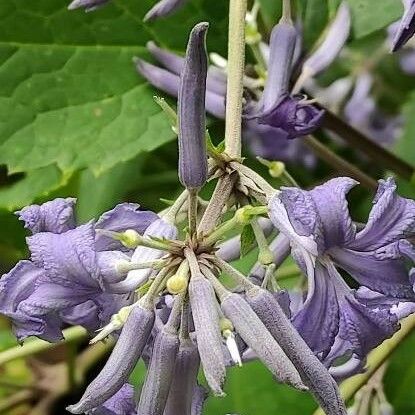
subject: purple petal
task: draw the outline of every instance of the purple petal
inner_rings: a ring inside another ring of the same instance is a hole
[[[97,264],[95,248],[95,230],[91,222],[61,234],[55,234],[46,232],[38,233],[26,239],[31,253],[32,262],[39,267],[44,269],[49,281],[70,287],[79,286],[94,288],[98,288],[99,272]]]
[[[291,96],[287,94],[282,94],[274,105],[265,112],[260,113],[254,116],[258,117],[259,123],[265,124],[275,128],[279,128],[286,131],[288,140],[309,134],[316,130],[320,126],[324,114],[324,110],[320,110],[311,104],[302,96]]]
[[[136,415],[134,393],[134,389],[132,385],[125,383],[118,392],[109,399],[101,406],[92,411],[90,415]]]
[[[346,249],[335,248],[330,250],[330,254],[336,263],[356,280],[361,284],[371,289],[393,297],[413,299],[415,295],[413,291],[412,284],[409,279],[408,272],[403,261],[399,259],[379,259],[371,252],[358,252]]]
[[[373,201],[374,205],[369,215],[369,218],[365,228],[356,235],[356,240],[348,246],[352,249],[362,251],[370,251],[389,244],[405,237],[413,235],[415,228],[415,201],[401,197],[396,194],[396,185],[392,177],[385,180],[380,180],[378,190]]]
[[[185,4],[187,0],[159,0],[153,7],[150,11],[148,11],[143,20],[146,22],[149,21],[153,21],[159,18],[168,16],[176,11]]]
[[[395,52],[401,48],[415,33],[415,1],[414,0],[408,1],[404,3],[406,7],[405,8],[404,14],[400,22],[400,24],[393,41],[392,51]]]
[[[66,198],[68,199],[57,198],[57,199],[47,202],[41,205],[31,205],[24,208],[16,213],[21,221],[25,222],[25,228],[30,230],[34,234],[40,232],[45,232],[62,233],[75,227],[74,208],[76,201],[74,198]]]
[[[312,72],[313,76],[327,68],[335,59],[338,56],[346,42],[350,32],[351,23],[351,19],[349,7],[346,1],[343,1],[339,7],[335,18],[331,24],[323,41],[321,44],[303,64],[303,71],[307,70]]]
[[[283,188],[280,197],[286,207],[291,223],[298,234],[306,236],[314,235],[319,246],[319,250],[323,252],[333,246],[341,246],[350,242],[354,239],[355,233],[355,229],[349,214],[346,196],[347,192],[358,183],[352,179],[345,177],[341,177],[330,180],[321,186],[316,187],[310,191],[304,191],[293,188]]]
[[[82,303],[61,311],[60,314],[61,319],[68,324],[73,325],[80,325],[86,328],[90,332],[94,331],[98,329],[102,326],[99,319],[100,312],[99,308],[95,302],[91,300],[87,300],[86,302]]]
[[[312,290],[308,293],[308,297],[302,309],[293,317],[293,323],[305,341],[315,354],[321,354],[324,356],[329,353],[339,329],[339,319],[340,312],[336,294],[336,290],[328,270],[318,261],[316,264],[314,280]]]
[[[139,210],[140,205],[133,203],[122,203],[115,206],[115,208],[102,214],[95,225],[95,229],[102,229],[117,232],[122,232],[128,229],[133,229],[142,235],[147,228],[147,227],[158,218],[158,215],[153,212]],[[101,234],[96,234],[96,247],[97,251],[118,250],[123,246],[119,242]]]
[[[36,267],[29,261],[19,261],[15,267],[7,274],[3,275],[0,280],[0,313],[7,316],[11,319],[14,333],[19,341],[23,341],[27,337],[33,335],[48,341],[55,342],[62,339],[62,334],[60,328],[61,322],[55,313],[39,317],[24,313],[19,307],[20,303],[32,295],[37,286],[38,282],[44,275],[44,271]]]

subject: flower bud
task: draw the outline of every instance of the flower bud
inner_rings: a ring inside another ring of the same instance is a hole
[[[153,310],[147,310],[138,305],[131,312],[122,330],[119,338],[113,350],[104,367],[95,379],[90,383],[81,399],[78,403],[67,408],[68,411],[75,414],[81,414],[97,407],[102,404],[112,396],[127,382],[130,375],[140,357],[150,335],[154,324],[155,315]]]
[[[229,294],[222,299],[221,306],[224,313],[232,322],[236,330],[247,345],[253,349],[260,359],[271,371],[278,381],[290,384],[298,389],[303,390],[307,389],[304,385],[296,369],[264,325],[242,296],[235,294]]]
[[[179,341],[177,333],[173,333],[166,328],[160,331],[155,340],[152,350],[150,361],[145,380],[141,393],[140,401],[137,408],[137,413],[144,415],[162,415],[166,404],[174,372],[176,357],[179,346]]]
[[[179,177],[182,184],[188,188],[199,188],[205,184],[207,177],[207,155],[205,135],[205,104],[206,88],[207,66],[207,57],[205,45],[206,34],[208,27],[208,23],[200,23],[193,28],[190,35],[186,53],[185,63],[181,74],[178,103],[179,137]]]
[[[214,291],[210,283],[204,277],[192,275],[189,285],[189,294],[198,348],[205,376],[208,383],[215,395],[223,396],[222,386],[225,379],[226,372],[222,347],[222,341],[216,299]]]
[[[160,0],[148,11],[143,20],[146,22],[153,21],[159,18],[168,16],[173,13],[183,5],[187,0]]]
[[[345,415],[346,411],[344,404],[342,400],[336,383],[324,366],[311,350],[293,326],[281,308],[276,298],[269,292],[262,289],[256,288],[246,295],[247,301],[268,330],[277,341],[298,371],[304,383],[308,386],[320,405],[328,415]]]

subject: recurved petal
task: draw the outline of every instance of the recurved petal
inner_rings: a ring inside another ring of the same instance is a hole
[[[44,269],[48,279],[51,282],[71,287],[75,285],[87,287],[99,287],[99,273],[96,256],[95,247],[95,230],[92,222],[91,222],[60,234],[56,234],[48,232],[41,232],[27,238],[27,242],[31,253],[31,258],[34,264],[40,268]]]
[[[299,374],[292,363],[275,340],[262,322],[243,297],[237,294],[230,294],[223,299],[221,303],[221,307],[224,313],[232,322],[237,332],[248,346],[252,349],[273,374],[277,380],[291,385],[301,390],[305,390],[306,388],[303,383]]]
[[[159,18],[165,17],[173,13],[185,4],[187,0],[161,0],[156,3],[151,10],[148,11],[143,20],[146,21],[153,21]]]
[[[102,214],[95,225],[95,229],[103,229],[109,231],[122,232],[128,229],[132,229],[136,231],[140,234],[143,234],[150,224],[158,219],[158,215],[150,211],[139,210],[140,205],[133,203],[123,203],[115,206],[115,208]],[[96,251],[106,251],[120,249],[123,247],[120,242],[102,234],[96,234]]]
[[[141,393],[140,401],[137,407],[137,413],[144,415],[162,415],[168,398],[171,384],[173,379],[176,357],[179,346],[179,339],[177,333],[172,333],[165,329],[160,331],[156,338],[152,349],[152,353],[144,384]]]
[[[220,329],[217,305],[214,291],[210,283],[204,278],[192,276],[189,285],[189,295],[195,329],[197,344],[205,376],[208,383],[215,395],[223,396],[222,386],[225,379],[226,373]]]
[[[396,192],[396,185],[394,179],[390,177],[386,180],[379,180],[378,190],[373,201],[373,206],[369,216],[368,221],[364,229],[357,233],[355,241],[348,246],[352,249],[362,251],[371,251],[403,238],[414,235],[415,229],[415,201],[401,197]]]
[[[337,385],[325,367],[311,350],[297,331],[292,325],[276,299],[271,293],[262,289],[254,289],[250,294],[248,291],[247,298],[248,302],[299,372],[306,386],[308,386],[318,402],[328,415],[344,415],[346,411],[345,407],[340,395]]]
[[[202,415],[203,407],[204,403],[208,397],[208,393],[207,389],[202,386],[198,385],[196,385],[193,392],[193,395],[191,411],[191,415]]]
[[[78,403],[67,408],[68,411],[75,414],[81,414],[95,408],[100,406],[120,390],[123,384],[127,382],[130,375],[141,355],[153,328],[155,316],[154,311],[145,309],[138,305],[131,312],[123,328],[116,344],[104,367],[98,375],[89,385]]]
[[[333,344],[339,329],[339,305],[337,299],[335,287],[331,278],[326,268],[317,260],[314,277],[314,280],[309,279],[309,290],[307,298],[302,308],[293,318],[293,324],[311,349],[315,354],[325,356],[330,350]],[[319,330],[315,331],[315,327],[319,327]]]
[[[73,198],[58,198],[40,205],[32,205],[25,207],[20,211],[15,212],[19,219],[25,223],[24,227],[29,230],[34,234],[40,232],[62,233],[75,227],[74,206],[77,200]]]
[[[173,380],[171,385],[169,394],[164,413],[164,415],[191,415],[192,403],[194,389],[197,387],[197,376],[200,364],[200,359],[197,347],[190,339],[188,339],[181,342],[179,350],[176,359],[175,367],[173,376]]]
[[[377,256],[375,252],[362,252],[346,249],[337,248],[330,251],[330,255],[336,263],[362,285],[386,295],[398,298],[414,299],[414,293],[407,269],[403,260],[399,258],[384,258]]]

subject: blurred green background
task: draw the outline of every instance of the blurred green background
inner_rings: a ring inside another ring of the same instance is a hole
[[[0,0],[0,271],[7,272],[16,261],[26,255],[25,231],[12,212],[32,202],[39,203],[57,196],[73,196],[78,198],[78,221],[86,221],[122,201],[134,201],[149,209],[158,210],[164,206],[160,198],[173,199],[180,191],[176,170],[177,148],[174,135],[159,108],[153,101],[154,90],[135,71],[132,61],[133,56],[149,57],[144,45],[150,40],[177,52],[183,52],[190,29],[196,22],[209,20],[208,49],[226,56],[227,32],[227,0],[192,0],[173,17],[151,24],[144,24],[141,19],[155,0],[113,0],[111,4],[95,12],[67,11],[68,0]],[[262,364],[250,363],[230,370],[226,388],[227,398],[209,400],[206,409],[208,415],[232,414],[249,415],[310,415],[316,406],[309,396],[276,384]],[[347,58],[339,59],[319,81],[325,85],[362,64],[385,41],[385,27],[401,16],[402,6],[399,0],[348,0],[352,10],[353,28]],[[27,400],[22,392],[37,383],[44,367],[73,357],[74,347],[56,348],[28,361],[22,359],[0,366],[0,414],[64,414],[64,405],[71,397],[65,396],[44,407],[36,406],[38,399]],[[375,68],[377,101],[391,114],[403,113],[405,126],[393,151],[415,165],[415,80],[400,71],[395,57],[387,54]],[[399,415],[415,415],[415,334],[398,349],[393,357],[386,375],[386,394]],[[296,0],[296,10],[303,20],[304,49],[310,51],[340,2],[336,0]],[[322,163],[315,170],[307,173],[302,167],[290,166],[291,172],[303,186],[308,186],[336,173]],[[262,9],[260,26],[266,39],[280,12],[280,0],[260,0]],[[352,150],[334,145],[334,149],[355,161],[364,170],[375,175],[383,174],[383,167],[357,157]],[[368,210],[370,195],[358,191],[353,193],[355,218],[363,218]],[[0,323],[0,354],[16,343],[4,318]],[[216,143],[223,137],[223,122],[211,121],[211,131]],[[415,196],[413,185],[400,182],[403,193]],[[248,256],[239,263],[241,269],[248,270],[253,258]],[[144,370],[139,365],[132,379],[138,385]],[[22,403],[7,410],[14,399]],[[56,381],[62,374],[56,369]],[[49,385],[54,382],[53,373]]]

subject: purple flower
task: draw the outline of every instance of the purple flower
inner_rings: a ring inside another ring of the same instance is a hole
[[[133,386],[127,383],[118,391],[118,392],[109,399],[101,406],[89,412],[90,415],[137,415],[135,408],[134,391]]]
[[[296,30],[292,24],[284,22],[276,25],[272,31],[270,45],[270,56],[267,80],[262,97],[257,104],[253,104],[245,110],[245,118],[249,119],[253,118],[257,119],[260,124],[264,124],[274,128],[278,128],[284,131],[289,139],[306,135],[314,131],[320,125],[324,111],[320,110],[315,107],[302,96],[290,95],[288,88],[289,80],[291,75],[293,58],[297,35]]]
[[[107,291],[106,273],[100,268],[106,269],[109,260],[117,261],[121,254],[110,256],[107,252],[121,246],[118,241],[114,246],[113,241],[96,233],[96,227],[110,231],[132,229],[142,233],[157,216],[153,212],[139,211],[136,204],[122,204],[110,211],[103,214],[96,224],[92,222],[76,227],[73,212],[75,199],[57,199],[39,206],[35,205],[29,206],[18,212],[19,217],[33,234],[27,239],[32,261],[22,260],[7,274],[0,279],[0,312],[10,318],[17,338],[22,340],[32,334],[49,341],[56,341],[62,338],[61,329],[64,323],[81,324],[89,330],[95,330],[108,322],[111,316],[128,303],[128,296],[113,294]]]
[[[395,52],[408,42],[409,39],[414,35],[415,31],[415,0],[404,0],[404,13],[399,25],[392,43],[392,52]]]
[[[86,12],[94,11],[95,10],[103,6],[109,2],[111,0],[74,0],[69,4],[68,8],[69,10],[73,10],[79,8],[84,8]]]
[[[159,18],[168,16],[174,12],[185,4],[187,0],[161,0],[156,3],[152,8],[152,9],[148,11],[144,18],[144,21],[153,21]]]
[[[415,202],[398,196],[393,179],[381,180],[367,224],[358,233],[347,208],[346,194],[357,182],[348,178],[336,178],[307,192],[296,188],[284,188],[272,198],[269,205],[271,218],[276,226],[290,238],[292,246],[292,254],[309,278],[309,289],[302,309],[294,316],[293,323],[316,354],[331,361],[347,352],[362,358],[371,350],[396,331],[399,326],[397,313],[393,312],[392,306],[407,301],[414,301],[415,297],[404,259],[415,260],[414,250],[407,238],[415,233]],[[345,271],[364,287],[379,294],[383,302],[390,305],[382,307],[371,304],[347,286],[336,267]],[[317,335],[316,326],[321,327]]]

